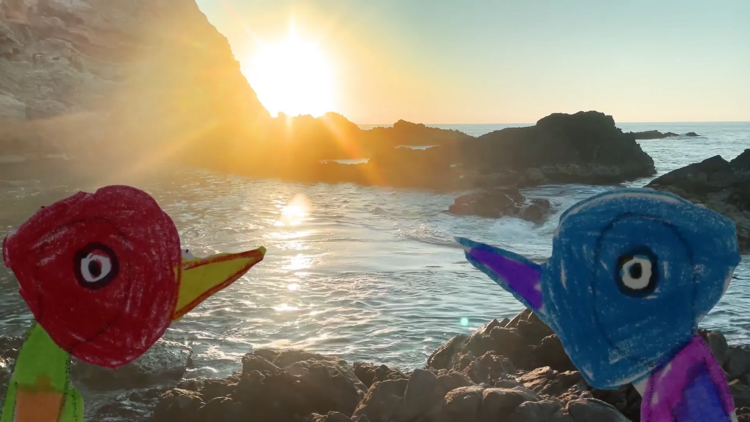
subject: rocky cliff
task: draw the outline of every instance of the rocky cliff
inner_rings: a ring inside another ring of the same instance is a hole
[[[108,153],[114,157],[139,152],[148,152],[151,157],[158,146],[160,156],[194,152],[198,144],[216,149],[215,142],[232,143],[229,134],[245,137],[253,134],[253,126],[270,118],[243,76],[227,41],[209,22],[192,0],[0,0],[0,147],[5,154],[16,150],[24,152],[32,145],[37,153],[69,152],[79,156],[82,152]]]

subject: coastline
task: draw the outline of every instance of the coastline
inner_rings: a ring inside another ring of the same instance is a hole
[[[422,368],[406,371],[365,362],[347,362],[338,358],[292,349],[279,350],[259,349],[245,355],[234,374],[222,379],[203,378],[185,379],[186,369],[191,363],[189,351],[183,345],[160,341],[155,348],[134,362],[114,372],[75,362],[72,372],[74,382],[84,395],[88,407],[86,420],[106,422],[135,421],[170,422],[236,421],[277,422],[409,422],[478,422],[502,419],[515,422],[613,422],[640,421],[640,396],[630,384],[615,390],[598,390],[588,386],[566,355],[557,336],[528,309],[511,319],[493,320],[473,333],[455,336],[434,351]],[[725,371],[740,422],[750,420],[750,346],[729,345],[721,332],[700,329],[700,333]],[[0,337],[0,377],[5,377],[21,339]]]

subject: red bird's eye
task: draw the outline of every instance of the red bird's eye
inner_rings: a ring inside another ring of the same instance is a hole
[[[6,265],[12,270],[19,282],[19,291],[37,321],[57,344],[78,359],[96,365],[114,368],[130,362],[145,352],[164,332],[171,322],[176,303],[181,257],[178,233],[172,221],[147,193],[127,186],[111,186],[100,189],[94,194],[80,193],[41,209],[15,231],[8,235],[3,243],[3,255]]]
[[[76,278],[78,282],[82,287],[93,290],[100,289],[107,286],[116,278],[119,273],[119,262],[117,257],[112,249],[100,243],[91,243],[76,253],[74,259],[74,269]]]

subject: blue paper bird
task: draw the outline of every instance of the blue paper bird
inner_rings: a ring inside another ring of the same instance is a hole
[[[717,303],[729,285],[733,271],[740,261],[734,222],[726,217],[674,195],[645,189],[625,189],[597,195],[575,205],[562,214],[553,242],[552,257],[542,265],[511,252],[462,238],[457,239],[464,247],[467,259],[533,311],[556,332],[571,360],[592,387],[611,390],[632,382],[643,395],[642,422],[703,422],[708,413],[712,422],[735,421],[733,403],[722,371],[697,333],[698,323]],[[705,402],[708,407],[694,405]]]

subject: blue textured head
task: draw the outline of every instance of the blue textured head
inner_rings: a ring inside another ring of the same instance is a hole
[[[465,248],[467,259],[530,308],[558,334],[568,355],[590,385],[602,389],[616,388],[647,376],[656,366],[668,360],[689,342],[696,332],[698,323],[715,305],[728,287],[734,269],[740,260],[734,222],[704,207],[695,205],[677,196],[645,189],[626,189],[598,195],[577,204],[563,214],[553,241],[552,257],[544,265],[538,265],[519,255],[465,239],[457,239]]]

